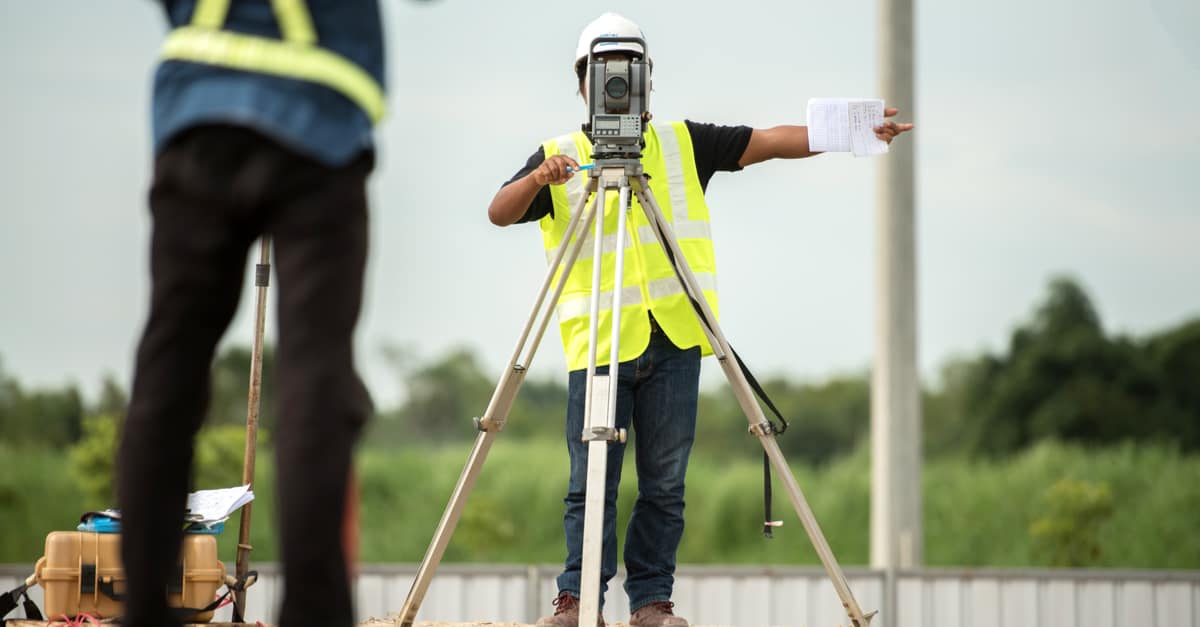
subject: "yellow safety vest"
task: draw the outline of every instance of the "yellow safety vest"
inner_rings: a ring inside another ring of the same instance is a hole
[[[679,348],[701,347],[704,356],[712,352],[695,312],[635,196],[627,223],[618,360],[622,362],[637,358],[648,346],[650,331],[648,312],[652,312],[669,339]],[[669,223],[714,313],[718,310],[715,261],[708,211],[694,160],[691,138],[685,123],[677,121],[664,126],[648,125],[641,161],[653,195]],[[556,309],[569,371],[587,368],[594,232],[591,228],[567,281]],[[614,288],[616,234],[619,196],[612,191],[606,198],[597,356],[598,365],[608,364],[611,349],[609,340],[612,324],[611,295]],[[566,184],[550,186],[554,211],[540,220],[547,260],[551,262],[564,237],[571,212],[587,189],[585,176],[573,176]],[[592,146],[584,133],[576,132],[543,142],[546,159],[558,154],[566,154],[582,165],[592,162]]]
[[[353,62],[330,50],[319,47],[310,14],[303,0],[270,0],[283,39],[279,40],[222,30],[228,11],[230,0],[198,0],[190,25],[175,29],[166,40],[161,55],[165,59],[185,61],[308,81],[329,87],[345,96],[361,108],[373,123],[377,123],[385,114],[385,101],[383,89],[371,75]]]

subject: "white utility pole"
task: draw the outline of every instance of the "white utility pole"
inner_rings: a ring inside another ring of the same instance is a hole
[[[903,135],[891,144],[890,152],[879,161],[880,175],[878,180],[875,339],[871,392],[872,481],[870,566],[887,570],[893,583],[896,569],[918,567],[923,561],[923,533],[922,529],[920,384],[917,357],[917,337],[913,135]],[[887,106],[900,108],[899,121],[915,120],[913,65],[913,0],[879,0],[879,67],[881,95]],[[895,625],[895,616],[884,615],[885,625]],[[885,602],[885,608],[895,608],[894,603]]]

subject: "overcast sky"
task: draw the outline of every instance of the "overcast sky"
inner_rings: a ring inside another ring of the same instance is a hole
[[[1141,334],[1200,315],[1200,207],[1195,186],[1200,168],[1200,4],[1190,0],[1143,1],[1013,0],[1002,2],[917,1],[917,103],[892,102],[918,129],[900,140],[917,144],[919,356],[927,381],[949,356],[1002,349],[1011,330],[1043,295],[1049,276],[1067,272],[1091,293],[1109,331]],[[373,215],[368,290],[358,340],[360,365],[380,405],[392,403],[400,392],[382,356],[382,345],[406,346],[427,359],[455,346],[475,347],[495,376],[508,358],[543,275],[544,260],[537,226],[493,227],[484,212],[494,192],[545,138],[575,129],[585,116],[570,66],[582,26],[605,9],[625,13],[643,26],[656,67],[651,107],[658,121],[682,119],[760,127],[802,122],[809,97],[877,94],[874,2],[753,1],[560,2],[443,0],[429,4],[385,0],[391,113],[379,130],[380,162],[371,184]],[[0,260],[0,358],[4,371],[30,386],[76,383],[92,394],[105,372],[127,385],[148,297],[149,86],[165,25],[158,5],[148,0],[2,2],[0,6]],[[879,161],[838,155],[764,164],[714,177],[708,193],[720,272],[723,330],[759,375],[783,373],[812,380],[867,368],[872,355],[876,169]],[[564,362],[556,331],[550,331],[534,364],[534,376],[561,377]],[[224,343],[250,343],[253,301],[248,292]],[[708,362],[705,381],[719,383],[719,368]]]

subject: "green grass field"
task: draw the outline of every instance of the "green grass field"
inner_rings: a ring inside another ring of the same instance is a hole
[[[1061,506],[1042,495],[1063,478],[1106,488],[1112,504],[1089,518],[1086,511],[1065,537],[1094,536],[1095,548],[1085,552],[1085,566],[1200,569],[1200,456],[1184,456],[1167,447],[1130,446],[1090,449],[1043,444],[1003,461],[940,460],[926,465],[923,479],[926,564],[942,566],[1039,566],[1053,563],[1029,531],[1033,524]],[[446,557],[451,562],[555,563],[562,559],[562,498],[567,479],[565,446],[561,443],[501,439],[492,450]],[[716,463],[697,451],[689,469],[686,530],[678,561],[689,564],[817,564],[817,559],[783,492],[776,488],[775,515],[786,522],[771,541],[761,537],[762,497],[761,458]],[[358,463],[362,494],[361,558],[367,562],[419,562],[470,449],[465,445],[361,451]],[[33,563],[40,554],[46,532],[72,528],[89,505],[68,473],[65,453],[0,447],[6,468],[0,481],[0,563]],[[868,562],[869,462],[865,450],[820,468],[795,467],[796,476],[835,552],[845,566]],[[254,561],[275,561],[273,489],[269,451],[260,451],[253,530]],[[621,529],[637,494],[631,453],[628,457],[618,504]],[[237,522],[235,517],[222,537],[221,558],[233,561]]]

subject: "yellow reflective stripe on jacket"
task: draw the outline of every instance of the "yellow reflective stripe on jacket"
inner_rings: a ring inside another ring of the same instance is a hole
[[[556,314],[560,321],[580,317],[586,317],[590,315],[590,294],[562,301],[556,308]],[[648,289],[652,300],[668,296],[684,294],[683,286],[677,277],[669,277],[649,282]],[[641,290],[637,285],[622,287],[622,302],[623,308],[642,303]],[[695,277],[703,290],[715,291],[716,287],[715,275],[707,273],[694,273]],[[601,303],[608,303],[603,309],[611,309],[612,290],[608,290],[601,293]]]
[[[195,7],[193,15],[192,24],[196,26],[215,29],[221,28],[224,24],[228,12],[229,0],[200,0]]]
[[[316,44],[316,36],[309,13],[302,0],[271,0],[271,5],[284,40],[302,44]],[[195,8],[191,25],[216,29],[222,28],[227,17],[230,0],[199,0]]]
[[[679,222],[686,221],[689,217],[686,188],[679,142],[675,132],[662,132],[659,137],[666,173],[673,220]]]
[[[362,109],[374,124],[383,118],[386,107],[383,89],[369,73],[339,54],[316,45],[316,36],[309,13],[301,0],[271,0],[284,40],[279,40],[222,30],[228,8],[228,0],[199,0],[191,25],[175,29],[167,38],[161,54],[162,58],[210,65],[307,81],[331,88],[345,96]]]
[[[712,352],[690,302],[637,199],[633,199],[625,242],[625,275],[618,281],[612,275],[615,270],[617,193],[612,192],[605,203],[601,290],[597,355],[599,364],[607,363],[613,290],[620,286],[622,297],[622,320],[620,332],[620,361],[626,361],[642,354],[649,340],[648,312],[653,312],[664,332],[680,348],[700,346],[704,355]],[[684,123],[648,126],[642,162],[654,195],[714,312],[718,311],[715,264],[707,209],[695,167],[690,136]],[[594,233],[589,229],[556,309],[569,370],[586,367],[590,319],[590,302]],[[564,184],[549,187],[555,211],[541,220],[544,245],[549,262],[562,242],[571,211],[577,207],[586,187],[586,176],[574,176]],[[577,132],[542,143],[547,160],[557,154],[566,154],[581,164],[591,163],[591,146],[583,132]]]
[[[711,228],[709,222],[699,221],[687,221],[680,223],[674,223],[670,225],[677,240],[692,239],[711,239]],[[657,242],[657,237],[652,226],[648,224],[637,227],[638,241],[642,244]],[[594,253],[593,236],[589,233],[584,245],[577,256],[579,260],[592,258]],[[603,253],[616,252],[616,234],[605,234],[602,244]],[[552,262],[558,248],[552,248],[545,251],[547,262]],[[625,250],[631,248],[634,244],[630,238],[625,237]]]
[[[580,173],[572,177],[562,186],[566,193],[566,202],[569,211],[575,208],[586,191],[587,183],[595,170]],[[585,153],[581,154],[580,147],[576,142],[575,134],[568,135],[555,141],[560,152],[574,160],[581,165],[591,163],[590,146]],[[592,246],[585,246],[588,255],[591,255]],[[588,237],[592,237],[592,231],[588,230]],[[547,158],[551,155],[547,154]]]
[[[586,319],[590,314],[590,294],[583,294],[572,298],[561,300],[555,310],[560,321],[564,321],[582,317]],[[639,285],[624,286],[621,293],[623,308],[641,304],[643,299]],[[613,294],[613,289],[601,291],[601,311],[610,311]]]
[[[272,0],[271,4],[284,39],[290,42],[298,44],[314,45],[316,41],[316,34],[309,13],[302,0]]]

